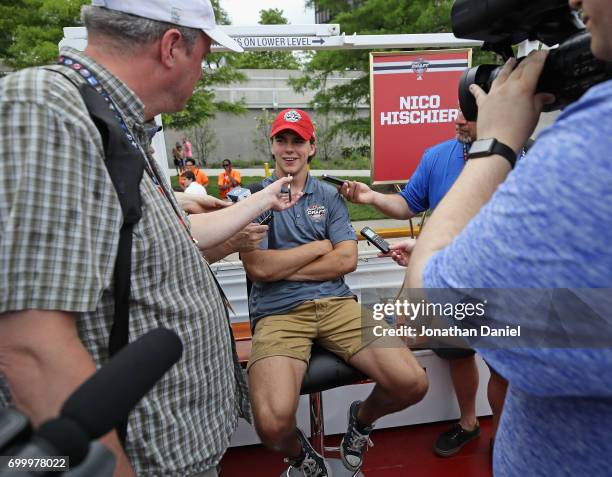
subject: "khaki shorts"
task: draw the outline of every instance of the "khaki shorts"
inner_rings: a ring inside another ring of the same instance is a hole
[[[304,302],[283,315],[271,315],[259,320],[255,329],[251,354],[247,369],[260,359],[275,356],[284,356],[294,358],[308,363],[313,341],[347,361],[356,353],[377,339],[372,332],[374,326],[385,326],[385,322],[375,322],[369,312],[362,317],[362,306],[352,297],[332,297]]]

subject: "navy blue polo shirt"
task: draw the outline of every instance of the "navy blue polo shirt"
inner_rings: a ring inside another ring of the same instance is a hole
[[[356,240],[356,235],[350,221],[346,204],[336,188],[315,179],[308,175],[303,196],[295,206],[282,212],[273,212],[273,220],[269,225],[268,238],[263,240],[260,249],[289,249],[318,240],[329,239],[334,246],[342,241]],[[353,296],[353,294],[342,277],[331,281],[298,281],[254,282],[249,301],[249,307],[253,328],[258,319],[270,315],[282,314],[309,300],[330,297]],[[266,186],[276,180],[275,176],[264,180],[262,184]]]

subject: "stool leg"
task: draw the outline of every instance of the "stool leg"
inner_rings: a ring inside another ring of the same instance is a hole
[[[325,457],[324,434],[324,425],[323,410],[322,393],[318,392],[309,394],[310,415],[311,433],[311,443],[313,447],[321,456]],[[334,477],[364,477],[360,470],[352,472],[345,468],[340,459],[331,459],[325,458],[332,469]]]
[[[322,456],[324,456],[324,425],[323,410],[322,393],[320,392],[309,394],[310,412],[311,436],[311,443],[314,449]]]

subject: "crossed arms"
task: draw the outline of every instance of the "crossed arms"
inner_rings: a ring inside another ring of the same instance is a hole
[[[312,242],[292,248],[276,250],[272,249],[260,250],[242,254],[243,264],[250,279],[254,281],[271,282],[283,280],[296,281],[325,281],[334,280],[355,270],[357,266],[357,243],[353,240],[348,240],[337,243],[334,247],[329,240],[325,239]]]

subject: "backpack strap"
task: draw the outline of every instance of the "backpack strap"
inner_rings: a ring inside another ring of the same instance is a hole
[[[104,99],[92,86],[85,82],[78,82],[57,68],[44,68],[62,75],[75,85],[84,101],[89,113],[101,136],[104,149],[104,162],[120,202],[123,218],[114,270],[114,285],[113,294],[115,303],[113,324],[110,333],[108,349],[110,358],[129,343],[129,301],[131,290],[130,283],[133,229],[142,216],[142,203],[139,186],[142,179],[145,165],[142,153],[131,145],[113,113]],[[127,432],[127,420],[117,429],[121,443],[125,444]]]
[[[129,309],[132,237],[135,224],[142,218],[142,204],[139,187],[143,175],[145,164],[141,153],[130,144],[107,103],[94,88],[84,82],[78,89],[87,107],[91,117],[101,134],[104,146],[105,156],[105,163],[121,205],[123,216],[123,222],[120,232],[118,252],[115,264],[114,279],[115,316],[109,339],[109,355],[112,356],[129,343]]]

